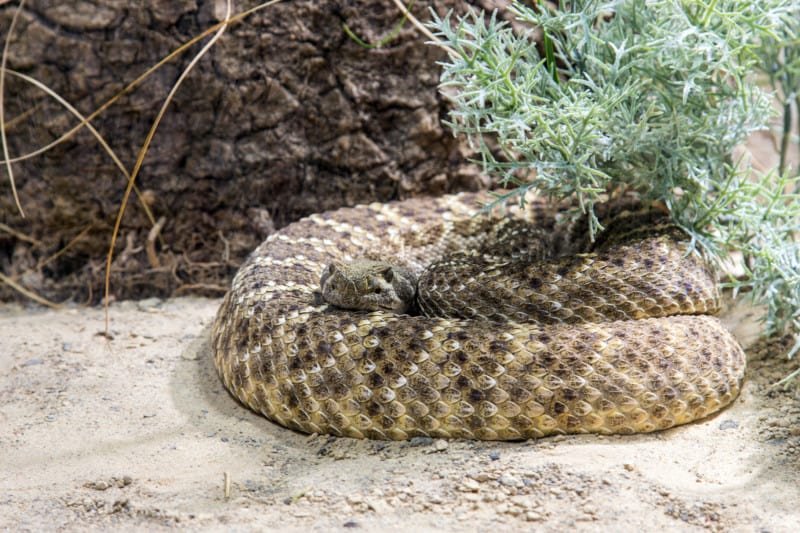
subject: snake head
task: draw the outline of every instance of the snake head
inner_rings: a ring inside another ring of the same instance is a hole
[[[322,298],[329,304],[346,309],[372,311],[384,310],[399,313],[406,313],[413,307],[416,291],[416,278],[409,270],[389,263],[364,259],[357,259],[350,262],[334,262],[327,266],[321,276],[320,282]]]

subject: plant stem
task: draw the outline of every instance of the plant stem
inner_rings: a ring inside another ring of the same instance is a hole
[[[789,148],[791,134],[792,102],[788,99],[784,102],[783,109],[783,128],[780,148],[778,172],[780,175],[784,174],[786,164],[786,160]]]

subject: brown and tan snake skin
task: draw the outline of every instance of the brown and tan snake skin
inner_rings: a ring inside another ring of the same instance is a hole
[[[686,254],[686,242],[672,230],[650,231],[646,221],[612,222],[592,247],[585,247],[556,226],[557,209],[541,202],[473,218],[482,194],[460,195],[347,208],[308,217],[273,233],[240,268],[215,320],[212,337],[215,365],[227,389],[245,405],[284,426],[303,432],[380,439],[406,439],[416,436],[497,440],[526,439],[566,433],[630,434],[655,431],[703,418],[730,403],[739,392],[745,369],[744,351],[715,316],[719,300],[714,273],[696,254]],[[390,260],[419,275],[429,263],[437,263],[419,282],[419,306],[425,313],[449,313],[450,317],[345,310],[324,303],[319,296],[321,275],[328,265],[361,257]],[[512,258],[498,258],[488,245],[506,231]],[[543,253],[528,233],[514,241],[516,223],[541,236],[555,252]],[[567,254],[569,247],[590,250]]]

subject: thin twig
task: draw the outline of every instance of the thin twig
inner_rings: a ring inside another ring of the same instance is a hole
[[[114,248],[121,223],[135,180],[138,175],[151,142],[160,123],[171,101],[184,80],[199,61],[223,34],[227,27],[227,22],[230,18],[231,8],[231,1],[228,0],[225,20],[214,35],[195,56],[183,71],[167,95],[149,131],[141,148],[127,184],[115,222],[113,230],[106,263],[104,294],[105,306],[105,325],[107,331],[109,324],[109,309],[108,304],[110,292],[110,279]],[[261,5],[264,6],[274,4],[281,0],[274,0]]]
[[[406,7],[404,3],[399,0],[393,0],[394,4],[398,7],[403,15],[409,19],[418,30],[431,40],[431,42],[448,52],[447,53],[454,57],[458,55],[454,50],[439,39],[418,20]]]
[[[408,16],[404,14],[400,21],[395,26],[387,35],[380,39],[374,45],[365,41],[357,35],[353,31],[346,23],[341,24],[343,31],[357,44],[367,49],[378,49],[392,41],[399,35],[407,20],[408,20]],[[412,0],[408,7],[408,10],[412,9],[415,0]]]
[[[2,273],[0,273],[0,282],[5,283],[21,294],[36,302],[56,310],[62,307],[58,304],[38,295],[27,289],[9,277]]]
[[[199,289],[206,290],[217,291],[215,292],[226,293],[229,289],[229,287],[217,284],[203,283],[196,283],[194,284],[188,284],[182,285],[176,288],[174,292],[176,295],[188,291],[195,291]]]
[[[101,114],[123,96],[129,93],[162,66],[181,54],[193,45],[226,25],[231,25],[239,22],[251,14],[277,3],[282,0],[273,0],[258,5],[234,16],[229,19],[218,23],[208,28],[171,52],[127,85],[71,129],[50,143],[31,152],[9,159],[7,155],[3,163],[9,162],[14,163],[26,160],[46,152],[72,137],[82,128]]]
[[[5,121],[5,131],[11,131],[17,124],[25,122],[28,118],[38,111],[41,105],[42,104],[38,103],[26,109],[13,118]],[[6,72],[11,73],[11,69],[7,69]],[[13,158],[11,162],[14,162]]]
[[[130,174],[114,151],[104,138],[88,120],[73,106],[57,93],[48,86],[36,79],[11,69],[7,69],[7,73],[23,80],[33,85],[49,95],[83,123],[85,123],[87,128],[100,144],[126,179],[126,181],[130,178]],[[154,216],[147,203],[142,197],[138,187],[134,187],[134,190],[141,203],[143,209],[151,224],[155,225],[156,221]]]
[[[218,233],[220,239],[223,243],[224,247],[223,254],[222,258],[224,263],[227,263],[230,259],[230,241],[224,237],[222,230],[219,230]]]
[[[0,144],[2,144],[3,156],[5,161],[13,196],[18,210],[22,218],[25,218],[25,214],[20,202],[14,178],[12,165],[10,159],[6,134],[6,127],[4,117],[4,92],[5,88],[4,84],[8,50],[14,28],[26,0],[21,0],[13,15],[4,44],[2,55],[0,62]]]
[[[145,248],[149,264],[150,264],[151,268],[156,269],[161,266],[155,246],[155,243],[166,221],[166,217],[162,216],[150,230],[146,241]]]
[[[34,270],[39,270],[62,255],[74,245],[78,242],[94,227],[91,223],[74,237],[64,246],[56,252],[43,260],[39,261]]]
[[[26,235],[3,223],[0,223],[0,231],[4,231],[8,233],[18,239],[32,244],[36,246],[41,246],[42,242],[36,239]]]

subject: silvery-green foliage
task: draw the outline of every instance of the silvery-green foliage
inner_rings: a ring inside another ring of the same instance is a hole
[[[449,123],[455,133],[465,133],[487,172],[513,191],[497,199],[503,201],[531,190],[556,198],[576,197],[583,211],[590,214],[588,231],[592,237],[601,229],[593,213],[593,205],[608,195],[634,189],[645,199],[665,202],[676,221],[712,259],[722,261],[733,249],[743,252],[748,278],[731,282],[768,306],[767,333],[797,331],[800,349],[800,200],[789,192],[797,187],[796,179],[775,172],[753,178],[746,161],[734,161],[732,153],[754,131],[765,128],[772,115],[771,97],[754,82],[753,71],[765,68],[766,46],[781,43],[780,60],[795,58],[800,43],[786,39],[800,16],[800,4],[796,0],[610,1],[573,0],[552,9],[540,1],[532,8],[517,2],[510,8],[519,23],[514,26],[476,11],[459,20],[435,17],[430,27],[454,53],[443,65],[441,89],[453,102]]]

